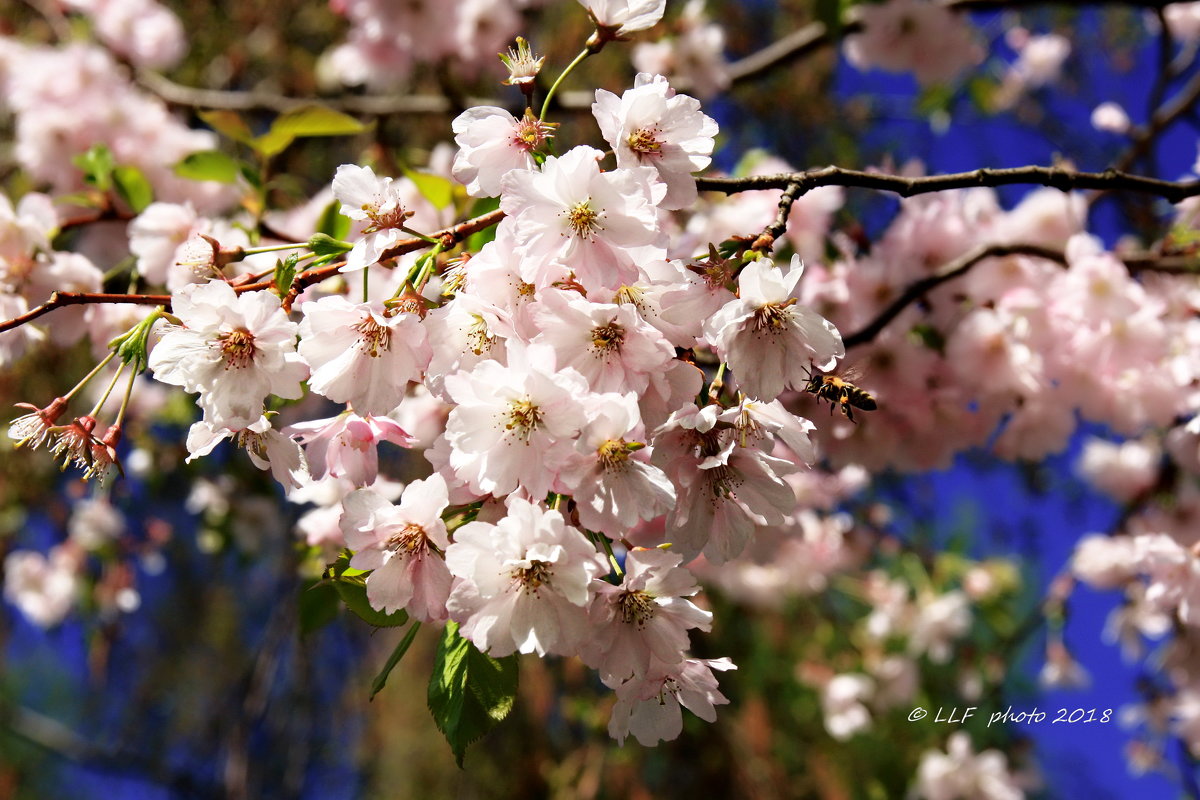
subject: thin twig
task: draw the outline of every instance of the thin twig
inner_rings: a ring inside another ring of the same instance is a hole
[[[844,337],[843,341],[847,350],[856,346],[870,342],[894,319],[907,307],[941,284],[959,277],[987,258],[1015,255],[1033,256],[1065,264],[1067,260],[1061,251],[1030,244],[993,244],[978,246],[941,269],[935,274],[917,281],[907,287],[905,291],[859,331]]]
[[[1134,192],[1155,195],[1174,202],[1200,194],[1200,180],[1173,182],[1111,169],[1101,173],[1083,172],[1057,167],[1029,166],[1010,168],[983,168],[968,172],[912,177],[854,170],[831,166],[824,168],[799,172],[731,178],[702,177],[697,179],[697,189],[728,194],[751,190],[774,189],[792,191],[798,197],[819,186],[841,186],[873,189],[895,193],[904,197],[961,188],[1027,184],[1047,186],[1066,191],[1077,189],[1098,189]]]
[[[0,323],[0,333],[7,331],[32,321],[58,308],[74,305],[117,303],[162,306],[170,307],[171,295],[155,295],[108,293],[64,292],[54,292],[48,301],[15,318]]]

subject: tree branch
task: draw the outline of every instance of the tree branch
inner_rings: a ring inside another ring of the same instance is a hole
[[[95,293],[73,292],[54,292],[48,301],[15,318],[0,323],[0,334],[32,321],[58,308],[73,305],[120,303],[161,306],[170,310],[172,297],[167,295]],[[504,213],[498,209],[433,234],[434,238],[443,239],[445,250],[462,241],[473,234],[496,224],[504,217]],[[304,288],[336,274],[344,262],[339,261],[298,274],[293,283],[293,296]],[[423,239],[411,238],[396,243],[381,256],[382,261],[427,247],[430,243]],[[274,284],[270,280],[234,286],[237,293],[270,289]]]
[[[983,168],[969,172],[916,177],[908,177],[829,166],[824,168],[806,171],[734,178],[701,177],[697,179],[697,189],[728,194],[751,190],[776,189],[788,191],[798,197],[819,186],[838,186],[873,189],[895,193],[903,197],[961,188],[1027,184],[1047,186],[1066,191],[1074,189],[1096,189],[1134,192],[1155,195],[1174,202],[1200,194],[1200,180],[1175,182],[1131,174],[1113,169],[1101,173],[1083,172],[1056,167],[1030,166],[1010,168]]]
[[[959,277],[987,258],[1015,255],[1025,255],[1046,259],[1065,265],[1067,260],[1061,251],[1030,244],[994,244],[978,246],[944,267],[935,274],[917,281],[907,287],[903,293],[860,330],[843,338],[846,350],[871,341],[894,319],[907,307],[941,284]]]
[[[170,307],[171,299],[170,295],[154,295],[107,293],[61,292],[55,291],[49,300],[21,315],[0,324],[0,333],[7,331],[32,321],[54,310],[65,306],[108,303],[121,303]]]

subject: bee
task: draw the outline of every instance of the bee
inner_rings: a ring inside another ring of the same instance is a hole
[[[842,376],[820,372],[816,370],[810,372],[805,391],[814,394],[818,400],[824,399],[830,402],[831,414],[835,405],[839,406],[843,414],[853,423],[855,422],[852,409],[856,408],[865,411],[877,410],[876,399],[869,393],[853,384],[851,380],[858,378],[857,370],[850,369]]]

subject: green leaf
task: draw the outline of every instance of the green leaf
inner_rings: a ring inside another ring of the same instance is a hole
[[[337,593],[349,610],[368,623],[376,627],[398,627],[408,623],[408,615],[403,609],[389,614],[371,607],[366,592],[366,573],[350,567],[348,551],[346,551],[327,569],[326,576],[330,578]]]
[[[432,174],[405,169],[404,173],[416,186],[421,195],[437,208],[442,209],[448,208],[453,204],[455,191],[459,184],[445,177]]]
[[[189,155],[175,165],[174,172],[181,177],[198,181],[214,181],[227,184],[235,183],[240,173],[240,164],[236,159],[220,151],[213,150],[196,152]]]
[[[112,185],[112,173],[115,163],[111,152],[105,144],[95,144],[87,152],[72,157],[72,163],[83,171],[85,183],[102,191],[107,191]]]
[[[311,252],[319,256],[324,256],[337,255],[352,250],[354,246],[346,242],[335,239],[323,233],[319,233],[311,237],[307,244]]]
[[[419,621],[414,621],[413,625],[409,628],[404,637],[389,657],[383,668],[373,681],[369,699],[370,700],[383,689],[391,672],[407,652],[415,638],[421,624]]]
[[[325,208],[318,220],[316,227],[317,231],[335,240],[341,240],[350,234],[351,220],[347,217],[340,213],[340,201],[331,201]]]
[[[239,114],[230,110],[213,110],[199,112],[198,117],[219,133],[235,141],[247,144],[253,143],[254,135],[250,128]]]
[[[301,635],[308,635],[336,619],[341,603],[340,598],[334,586],[326,582],[309,582],[300,593],[298,604],[299,626]]]
[[[515,654],[497,660],[482,653],[471,643],[459,635],[457,623],[448,622],[440,642],[428,689],[428,704],[436,724],[447,740],[461,769],[466,748],[507,716],[514,704],[518,683],[518,662]]]
[[[286,258],[277,262],[273,276],[273,292],[282,299],[286,297],[291,287],[297,272],[297,267],[299,259],[299,254],[293,253]]]
[[[145,176],[138,168],[131,166],[119,166],[112,170],[112,176],[117,193],[131,208],[136,213],[141,213],[154,199],[153,188]]]
[[[263,156],[274,156],[286,149],[296,138],[349,135],[356,134],[364,130],[363,124],[353,117],[337,111],[317,105],[310,105],[288,111],[280,115],[273,123],[267,133],[253,140],[250,145]]]

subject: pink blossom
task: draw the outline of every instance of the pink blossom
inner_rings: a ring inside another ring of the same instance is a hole
[[[614,29],[618,35],[624,35],[649,28],[658,22],[664,15],[666,0],[578,0],[598,26]]]
[[[725,37],[723,28],[709,19],[704,10],[704,0],[688,0],[674,25],[674,35],[655,42],[638,43],[633,49],[632,60],[637,71],[668,75],[674,84],[683,83],[700,98],[710,98],[727,89],[730,83],[729,68],[724,56]]]
[[[592,581],[608,571],[603,560],[581,532],[566,525],[561,514],[515,496],[508,500],[508,514],[496,524],[474,521],[458,529],[446,555],[446,563],[456,580],[448,604],[451,618],[461,624],[461,633],[483,651],[498,657],[516,652],[573,655],[588,632],[587,607],[592,598]]]
[[[402,447],[411,447],[414,441],[399,424],[388,417],[367,415],[361,416],[349,410],[335,417],[292,424],[285,431],[288,435],[297,437],[305,447],[313,477],[318,480],[327,474],[333,477],[344,477],[356,486],[363,487],[375,482],[378,472],[378,444],[387,441]]]
[[[644,436],[634,394],[618,395],[594,395],[587,405],[588,420],[577,441],[577,457],[564,469],[561,480],[572,492],[581,524],[586,528],[618,535],[641,519],[650,519],[671,509],[675,501],[675,490],[663,472],[651,464],[643,443],[637,440],[640,435]]]
[[[8,553],[4,562],[4,598],[15,606],[34,624],[46,629],[61,622],[73,606],[77,590],[79,566],[78,560],[64,546],[53,548],[48,558],[35,551],[17,550]]]
[[[300,304],[304,317],[299,327],[300,341],[297,352],[312,369],[310,389],[339,403],[350,403],[359,414],[383,415],[398,406],[410,381],[419,381],[432,356],[420,317],[414,313],[390,312],[378,304],[353,303],[340,296],[331,296]]]
[[[596,594],[590,612],[592,633],[582,648],[582,657],[587,664],[597,669],[606,685],[615,688],[627,679],[646,676],[654,662],[659,665],[680,664],[689,643],[687,631],[691,629],[710,630],[712,615],[685,599],[700,591],[693,575],[680,565],[681,556],[668,550],[635,548],[626,555],[624,580],[617,586],[601,581],[593,583]]]
[[[200,392],[199,404],[212,424],[237,429],[252,425],[262,417],[264,396],[272,394],[292,400],[302,395],[301,383],[309,371],[295,351],[296,326],[281,309],[279,297],[265,291],[237,295],[227,283],[217,281],[185,287],[173,295],[172,309],[183,325],[167,327],[156,347],[150,352],[149,365],[160,382],[182,386],[187,392]]]
[[[573,368],[556,368],[554,352],[542,344],[519,349],[510,349],[508,367],[491,360],[478,363],[469,373],[460,372],[445,378],[446,391],[456,405],[447,421],[446,438],[451,446],[450,467],[477,493],[501,496],[521,487],[532,497],[544,497],[573,451],[573,440],[584,421],[579,399],[588,391],[586,381]]]
[[[674,357],[674,349],[659,332],[642,320],[633,306],[593,303],[574,293],[548,289],[541,294],[535,317],[542,331],[535,341],[545,343],[554,349],[559,366],[573,368],[585,377],[594,392],[644,392],[653,374],[661,372]]]
[[[541,172],[529,170],[511,170],[502,181],[501,209],[512,218],[516,240],[524,247],[531,266],[524,271],[525,280],[537,284],[536,272],[547,262],[557,259],[569,264],[584,287],[613,288],[637,278],[637,268],[629,249],[653,244],[660,238],[656,208],[665,194],[666,186],[657,180],[657,172],[651,167],[632,167],[601,173],[598,162],[603,155],[593,148],[581,146],[573,148],[560,157],[548,156]]]
[[[819,369],[829,369],[845,352],[839,332],[832,323],[796,302],[796,288],[804,267],[796,256],[787,270],[778,269],[766,259],[757,260],[746,266],[739,277],[739,298],[725,305],[705,323],[704,333],[722,358],[728,362],[744,393],[768,402],[774,399],[786,388],[802,388],[807,382],[806,369],[813,363]]]
[[[262,470],[270,470],[275,480],[288,489],[298,488],[306,477],[307,468],[299,446],[289,438],[274,429],[269,418],[264,415],[252,424],[239,428],[218,425],[206,420],[198,421],[191,426],[187,436],[186,445],[189,452],[188,462],[210,453],[220,442],[231,438],[244,449],[256,467]]]
[[[445,525],[441,517],[448,504],[446,483],[438,475],[412,482],[405,489],[398,507],[371,489],[360,489],[348,495],[343,502],[344,511],[340,523],[347,544],[355,553],[349,564],[356,569],[373,570],[366,582],[368,600],[374,608],[389,613],[404,609],[415,619],[425,622],[441,622],[447,618],[446,603],[451,591],[451,575],[446,563],[446,554],[450,545]]]
[[[454,160],[453,174],[455,179],[466,185],[468,194],[477,197],[491,197],[501,193],[501,179],[512,169],[531,170],[537,168],[532,152],[542,149],[552,134],[552,126],[542,122],[528,109],[522,118],[518,119],[504,109],[492,106],[478,106],[466,110],[453,121],[452,126],[456,142],[460,149]]]
[[[662,75],[638,73],[634,86],[620,97],[601,89],[597,91],[592,110],[604,138],[615,151],[618,167],[651,166],[668,188],[660,206],[669,209],[680,209],[690,207],[698,197],[692,174],[709,166],[718,124],[700,111],[700,102],[686,95],[677,95]]]
[[[715,706],[729,702],[718,690],[714,671],[737,669],[728,658],[710,660],[688,659],[673,665],[654,664],[644,677],[631,679],[617,688],[617,702],[614,706],[608,727],[609,735],[622,745],[630,732],[644,747],[677,738],[682,730],[682,706],[709,723],[716,720]]]
[[[390,177],[377,178],[371,168],[345,164],[338,167],[333,180],[333,192],[335,199],[341,203],[341,213],[352,220],[365,222],[364,235],[347,255],[346,262],[340,271],[347,272],[365,268],[378,262],[387,249],[406,236],[400,229],[413,214],[404,207],[399,185]]]

